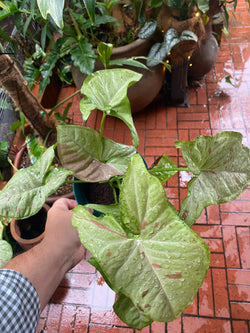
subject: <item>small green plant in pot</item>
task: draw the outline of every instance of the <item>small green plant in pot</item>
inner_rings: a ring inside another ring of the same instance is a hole
[[[17,172],[4,190],[0,192],[0,216],[5,217],[31,215],[43,205],[46,196],[59,184],[58,175],[65,176],[72,173],[82,182],[117,182],[120,191],[119,198],[113,205],[79,205],[74,208],[72,222],[77,229],[82,243],[93,255],[88,261],[98,269],[107,283],[118,294],[113,308],[117,315],[128,325],[140,330],[154,321],[167,322],[174,320],[191,304],[205,278],[209,265],[210,252],[206,244],[190,227],[198,218],[205,207],[233,200],[250,184],[250,150],[242,145],[242,135],[234,132],[221,132],[214,137],[204,136],[198,137],[192,142],[177,141],[175,145],[180,148],[187,167],[179,169],[168,156],[163,155],[152,169],[147,169],[141,157],[135,152],[139,142],[131,115],[129,103],[126,95],[127,87],[140,78],[139,74],[123,69],[112,69],[93,73],[84,83],[82,91],[85,96],[80,105],[84,121],[96,107],[103,112],[100,132],[82,126],[70,125],[57,126],[59,158],[64,168],[59,170],[50,168],[54,152],[54,147],[49,148],[42,159],[26,170]],[[186,171],[194,173],[188,185],[188,196],[183,201],[179,213],[167,199],[163,184],[178,171]],[[103,124],[107,115],[115,116],[124,121],[130,128],[134,146],[122,145],[104,137],[102,132]],[[88,207],[103,213],[98,218],[90,213]],[[24,188],[23,178],[29,179],[29,186]]]

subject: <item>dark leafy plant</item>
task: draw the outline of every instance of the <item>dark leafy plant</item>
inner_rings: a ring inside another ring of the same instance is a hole
[[[0,144],[0,169],[3,168],[5,168],[9,166],[9,163],[7,159],[8,153],[8,149],[9,145],[8,141],[1,141]]]
[[[9,43],[7,47],[9,51],[16,53],[18,48],[21,48],[26,56],[29,57],[34,51],[34,47],[36,43],[39,43],[44,50],[46,46],[46,42],[47,38],[52,39],[50,24],[50,20],[44,20],[38,8],[35,0],[23,1],[25,0],[12,0],[8,1],[1,1],[0,4],[1,11],[0,12],[0,21],[4,20],[8,18],[13,18],[14,24],[14,35],[9,34],[5,31],[8,26],[1,26],[0,31],[0,35],[3,39]],[[59,20],[55,22],[59,25]]]
[[[129,37],[130,31],[127,36],[122,36],[119,40],[130,42],[138,38],[148,38],[157,30],[161,31],[161,27],[156,24],[157,13],[152,12],[151,18],[155,22],[149,21],[150,30],[146,24],[139,36],[133,32],[138,31],[148,21],[144,13],[146,4],[140,0],[132,0],[126,4],[118,0],[106,1],[85,1],[81,2],[74,0],[65,3],[61,0],[59,4],[56,0],[51,1],[31,0],[27,1],[19,0],[14,0],[10,1],[2,1],[0,5],[3,9],[0,16],[0,20],[9,17],[13,17],[19,34],[24,38],[32,41],[34,51],[24,50],[27,57],[25,64],[26,74],[25,78],[32,86],[40,76],[39,97],[49,83],[54,67],[62,62],[64,69],[71,60],[82,73],[90,74],[94,71],[94,67],[98,56],[94,49],[102,42],[118,46],[117,41],[117,29],[120,24],[113,15],[113,10],[115,6],[129,6],[129,11],[133,7],[134,25],[132,28],[133,36]],[[163,53],[163,47],[167,44],[163,42],[160,49],[156,47],[150,57],[162,61],[167,53],[168,47]],[[143,66],[140,62],[135,59],[126,62],[124,60],[119,62],[110,61],[108,66],[121,65]],[[63,72],[59,72],[60,76],[63,80],[67,79]],[[11,45],[15,44],[11,37],[5,34],[12,43]],[[155,66],[159,62],[155,62],[150,65]],[[57,36],[56,41],[53,36],[56,34]],[[49,43],[49,50],[46,49]]]

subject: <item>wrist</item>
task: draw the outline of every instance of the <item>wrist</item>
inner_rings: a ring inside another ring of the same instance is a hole
[[[71,266],[72,258],[73,254],[71,250],[59,243],[53,243],[49,240],[46,238],[44,238],[41,243],[37,245],[36,250],[45,254],[43,255],[46,256],[50,262],[50,264],[53,268],[54,264],[60,272],[64,274],[69,270]]]

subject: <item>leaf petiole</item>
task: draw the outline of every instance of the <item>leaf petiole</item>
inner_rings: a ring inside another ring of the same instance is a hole
[[[190,170],[187,168],[153,168],[155,169],[151,169],[147,170],[151,173],[164,172],[170,172],[177,171],[175,172],[181,171],[185,171],[189,172]]]

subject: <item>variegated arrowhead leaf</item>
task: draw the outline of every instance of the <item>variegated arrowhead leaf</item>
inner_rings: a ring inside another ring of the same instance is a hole
[[[168,201],[163,188],[159,180],[147,172],[145,165],[139,155],[135,154],[132,158],[123,180],[120,196],[120,204],[122,223],[134,233],[127,234],[122,226],[112,215],[108,214],[98,218],[94,216],[83,206],[77,206],[73,211],[72,223],[77,228],[82,243],[93,254],[95,267],[99,267],[104,277],[112,288],[119,296],[114,309],[120,314],[127,325],[139,329],[147,325],[152,321],[166,322],[171,321],[178,317],[193,300],[206,275],[209,264],[209,249],[202,239],[191,230],[178,216],[176,211]],[[135,308],[138,313],[134,312]]]
[[[89,182],[95,182],[109,180],[112,176],[121,175],[126,171],[130,158],[136,151],[134,147],[117,143],[107,138],[100,136],[94,129],[76,125],[59,125],[57,129],[58,151],[61,163],[64,167],[73,171],[78,179]]]
[[[221,132],[213,137],[205,136],[201,136],[197,138],[192,142],[177,141],[174,146],[181,148],[183,157],[189,169],[193,172],[195,176],[188,184],[188,195],[183,201],[181,205],[180,217],[190,226],[195,222],[202,212],[204,208],[210,205],[228,202],[233,200],[249,186],[250,182],[250,158],[249,149],[242,145],[242,134],[235,132]]]
[[[80,102],[80,109],[83,114],[86,115],[85,105],[86,103],[87,113],[89,109],[89,105],[93,105],[96,109],[107,112],[111,116],[121,119],[130,129],[134,146],[137,148],[139,143],[138,135],[133,122],[129,100],[127,96],[127,90],[129,86],[140,80],[142,75],[130,70],[122,68],[117,68],[115,69],[109,69],[97,71],[86,78],[83,84],[81,91],[86,97]]]
[[[56,191],[61,184],[66,180],[67,176],[72,174],[72,172],[68,170],[60,168],[55,168],[51,170],[50,169],[51,164],[55,156],[54,148],[50,146],[35,164],[29,167],[18,170],[0,193],[0,216],[3,217],[21,219],[31,216],[38,212],[42,207],[47,197]]]

